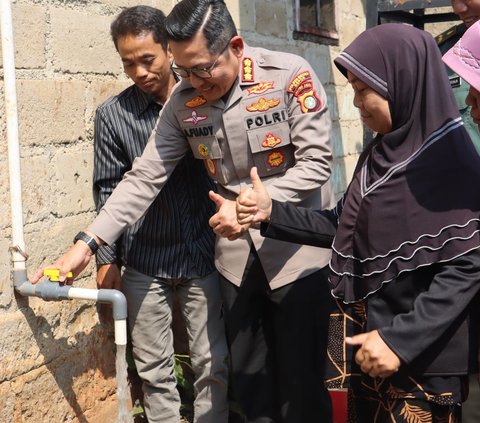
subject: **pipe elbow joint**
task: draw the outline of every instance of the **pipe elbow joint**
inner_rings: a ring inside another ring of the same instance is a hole
[[[98,301],[102,302],[111,303],[113,307],[113,316],[114,320],[123,320],[127,318],[127,302],[125,297],[123,293],[115,289],[100,289],[98,292]]]

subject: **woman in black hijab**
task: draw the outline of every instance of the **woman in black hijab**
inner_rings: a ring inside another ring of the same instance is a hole
[[[333,240],[330,281],[339,312],[332,314],[330,361],[337,374],[328,381],[330,387],[343,387],[348,381],[351,388],[350,417],[352,422],[378,423],[385,422],[458,422],[461,418],[460,403],[465,400],[466,375],[471,371],[476,340],[470,337],[472,305],[480,286],[480,160],[464,128],[435,42],[429,34],[403,24],[385,24],[365,31],[346,48],[334,62],[355,90],[354,105],[359,108],[363,123],[377,134],[360,157],[351,182],[343,198],[333,211],[314,211],[272,201],[252,168],[253,188],[242,191],[237,201],[238,220],[242,224],[260,222],[265,236],[326,247]]]

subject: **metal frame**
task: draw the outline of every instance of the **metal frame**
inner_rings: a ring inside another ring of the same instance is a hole
[[[451,7],[451,0],[446,0],[367,0],[367,27],[375,26],[386,21],[391,22],[398,22],[410,24],[423,30],[425,23],[445,22],[458,20],[458,18],[453,12],[449,13],[425,14],[425,9],[436,7]]]

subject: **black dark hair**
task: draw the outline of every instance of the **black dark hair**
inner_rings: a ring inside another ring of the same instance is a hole
[[[226,44],[233,36],[237,35],[237,31],[232,18],[223,0],[182,0],[175,6],[167,17],[165,23],[165,29],[168,40],[183,41],[190,40],[201,30],[207,42],[208,49],[211,54],[217,54],[224,48]]]
[[[164,31],[165,25],[165,15],[161,10],[145,5],[136,6],[124,9],[115,19],[112,23],[110,29],[111,37],[118,51],[117,43],[119,38],[129,35],[137,35],[152,33],[153,39],[157,44],[161,44],[164,51],[167,51],[168,42]]]

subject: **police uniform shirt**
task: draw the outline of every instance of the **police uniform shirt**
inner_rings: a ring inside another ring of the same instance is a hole
[[[234,201],[241,188],[250,184],[249,174],[251,167],[255,165],[272,198],[281,201],[288,201],[304,207],[331,208],[335,204],[329,180],[331,174],[330,119],[326,103],[325,91],[310,65],[299,56],[246,46],[242,60],[239,75],[226,99],[208,101],[185,80],[178,84],[161,113],[157,128],[143,154],[115,191],[89,229],[108,243],[115,240],[130,221],[140,216],[164,184],[178,161],[190,147],[197,159],[202,160],[211,177],[217,181],[219,194]],[[325,267],[330,259],[330,250],[262,238],[258,230],[252,228],[244,236],[233,242],[223,238],[216,238],[216,266],[220,273],[233,283],[240,284],[252,243],[255,247],[271,287],[277,288]]]

